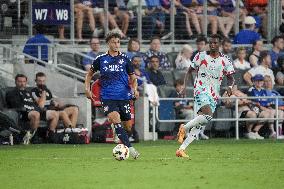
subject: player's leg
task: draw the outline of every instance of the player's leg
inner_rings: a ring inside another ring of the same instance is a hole
[[[125,130],[124,128],[123,130],[131,131],[132,126],[131,115],[131,107],[129,99],[124,101],[120,101],[119,103],[119,107],[120,111],[121,119],[123,121],[124,125]],[[137,159],[139,156],[140,155],[136,149],[135,151],[135,148],[131,146],[130,148],[129,146],[129,151],[131,156],[135,159]],[[128,135],[127,133],[127,138],[129,142],[129,139]]]
[[[39,126],[40,118],[40,113],[37,111],[33,111],[35,110],[28,112],[26,115],[29,121],[30,125],[30,130],[28,130],[23,138],[23,143],[27,145],[28,144],[30,144],[30,141],[36,131]]]
[[[203,94],[199,94],[201,95],[196,95],[194,100],[195,105],[195,109],[200,113],[193,119],[186,124],[184,125],[182,124],[179,129],[178,136],[178,142],[181,143],[183,142],[185,136],[189,131],[192,128],[199,125],[205,125],[208,123],[208,119],[210,121],[212,117],[212,112],[211,108],[205,108],[204,107],[210,106],[211,103],[213,108],[215,109],[215,104],[213,104],[212,100],[209,99],[213,97],[208,96],[210,95]],[[203,113],[200,112],[202,112],[202,108],[203,109]],[[207,113],[207,111],[211,111],[209,112]],[[204,112],[205,110],[206,112]]]
[[[199,111],[198,112],[198,116],[196,117],[185,125],[181,126],[180,130],[184,130],[186,134],[186,130],[190,130],[188,135],[179,148],[176,152],[176,156],[181,157],[188,157],[188,156],[185,152],[185,150],[188,146],[191,143],[195,140],[197,135],[201,132],[202,128],[206,126],[206,124],[210,122],[212,118],[213,112],[215,109],[216,104],[212,103],[212,99],[209,98],[213,98],[207,95],[197,95],[195,98],[195,103],[197,103],[196,107]]]
[[[72,127],[75,128],[77,123],[78,118],[79,110],[78,106],[69,106],[71,107],[66,107],[64,110],[68,116],[69,120],[70,119]]]
[[[129,141],[128,136],[121,123],[120,115],[117,111],[113,111],[108,114],[108,117],[111,123],[113,123],[115,130],[116,134],[123,144],[127,146],[127,147],[131,147],[131,145]]]
[[[59,118],[59,112],[54,110],[48,110],[44,112],[42,112],[42,120],[45,120],[49,122],[49,126],[48,130],[47,137],[49,141],[49,142],[54,143],[55,131],[58,124]]]

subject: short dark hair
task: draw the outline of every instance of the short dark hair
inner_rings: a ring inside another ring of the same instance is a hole
[[[44,34],[46,32],[46,28],[44,27],[47,27],[41,24],[36,24],[35,26],[34,24],[34,28],[36,32],[36,33],[40,34]]]
[[[208,42],[206,37],[203,35],[199,35],[196,40],[196,43],[203,42],[203,40],[206,44]]]
[[[135,58],[139,58],[142,59],[140,56],[136,55],[134,55],[131,59],[132,62]]]
[[[225,43],[230,43],[231,45],[232,42],[229,38],[225,37],[222,42],[222,45],[225,45]]]
[[[161,41],[160,37],[156,36],[155,36],[150,39],[150,43],[152,43],[153,40],[158,39],[160,41]]]
[[[184,80],[182,79],[177,79],[176,81],[175,79],[174,86],[175,87],[178,85],[184,85]]]
[[[275,36],[271,41],[271,42],[273,45],[280,39],[284,39],[280,36]]]
[[[159,57],[157,55],[153,55],[149,58],[150,62],[153,58],[156,58],[160,61]]]
[[[212,39],[212,38],[217,39],[218,39],[221,44],[222,40],[222,37],[218,34],[213,34],[209,37]]]
[[[269,52],[270,51],[264,50],[266,51],[261,51],[259,57],[259,61],[260,63],[263,62],[263,61],[266,57],[270,55]]]
[[[27,81],[27,76],[23,74],[18,74],[15,76],[15,80],[16,82],[18,78],[22,78],[23,76]]]
[[[36,78],[34,79],[37,79],[39,77],[46,77],[45,73],[41,72],[37,72],[39,73],[36,73]]]
[[[110,39],[114,38],[118,38],[121,39],[121,34],[117,31],[110,31],[107,35],[105,39],[106,41],[106,43],[108,43]]]

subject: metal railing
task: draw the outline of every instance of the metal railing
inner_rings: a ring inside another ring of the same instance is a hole
[[[276,121],[276,138],[280,137],[279,136],[279,120],[283,120],[284,118],[280,118],[279,115],[279,104],[278,99],[283,99],[284,97],[282,96],[260,96],[258,97],[222,97],[218,98],[221,100],[226,99],[234,100],[235,101],[234,105],[236,106],[234,107],[235,113],[235,117],[233,118],[214,118],[210,121],[220,122],[224,122],[222,121],[229,122],[235,122],[235,131],[236,139],[239,140],[239,122],[242,121]],[[238,104],[240,99],[276,99],[275,106],[275,111],[276,109],[275,115],[277,117],[265,118],[240,118],[239,115],[239,108]],[[153,106],[153,131],[155,131],[155,128],[156,122],[165,123],[180,123],[189,122],[190,120],[179,119],[171,120],[164,120],[159,118],[159,107]],[[167,100],[171,101],[184,100],[192,101],[195,99],[193,98],[160,98],[160,101],[164,101]],[[155,141],[156,139],[154,133],[153,136],[153,140]]]
[[[2,15],[0,15],[0,34],[2,30],[5,35],[18,34],[28,34],[30,37],[33,33],[32,12],[32,4],[38,0],[17,0],[14,4],[16,9],[15,13],[11,13],[3,11]],[[150,16],[144,14],[146,9],[145,5],[144,0],[137,0],[137,6],[131,7],[126,11],[132,11],[134,16],[130,18],[130,22],[133,23],[127,31],[133,31],[130,37],[137,37],[140,41],[147,40],[144,35],[148,33],[145,29],[153,27],[149,22],[145,22],[145,17]],[[268,11],[267,15],[268,19],[267,25],[268,31],[267,40],[270,41],[275,35],[279,34],[278,28],[281,21],[281,17],[282,11],[281,6],[281,0],[270,0],[267,7]],[[167,18],[168,18],[167,23],[168,28],[167,31],[172,32],[169,39],[164,41],[174,44],[177,42],[185,42],[185,39],[178,39],[174,36],[179,33],[187,33],[185,23],[179,23],[176,19],[177,15],[181,13],[175,13],[176,8],[174,4],[174,1],[170,1],[171,5],[169,8],[170,13]],[[76,15],[74,12],[75,7],[74,0],[69,0],[70,10],[70,25],[66,25],[68,32],[69,38],[65,38],[74,43],[76,40],[76,32],[75,28],[76,20]],[[104,29],[105,33],[110,29],[109,19],[108,15],[109,7],[109,0],[104,0],[103,7],[105,21],[100,27]],[[240,0],[236,0],[236,5],[234,14],[236,15],[235,26],[235,33],[239,31],[240,27],[239,26],[240,4]],[[209,32],[207,28],[208,26],[208,20],[204,18],[203,27],[204,29],[203,34],[207,36]],[[207,10],[208,6],[207,0],[205,0],[203,4],[203,9]],[[58,32],[57,27],[51,26],[56,29],[53,31],[52,35],[56,36]],[[203,17],[206,18],[208,17],[208,12],[203,10]],[[184,29],[181,31],[176,29],[178,25],[182,25]],[[41,2],[50,3],[54,3],[54,1],[52,0],[39,1]],[[11,28],[6,33],[3,31],[7,28]]]
[[[24,64],[25,59],[23,58],[25,57],[29,59],[34,61],[35,64],[40,64],[45,66],[45,67],[55,71],[59,72],[72,78],[76,81],[81,81],[82,83],[85,79],[85,71],[66,65],[63,64],[60,66],[57,65],[57,58],[53,58],[54,62],[50,61],[49,62],[41,60],[40,58],[40,54],[39,53],[39,58],[36,58],[28,54],[22,52],[20,49],[14,48],[9,45],[0,44],[0,49],[1,47],[7,56],[3,56],[3,64],[6,60],[7,63],[16,63],[20,62]],[[77,96],[78,86],[77,87],[77,82],[74,82],[74,96]],[[45,44],[43,45],[48,45],[52,47],[56,46],[52,44]],[[41,46],[38,46],[39,50],[38,52],[41,52]],[[57,52],[56,51],[52,53],[56,56]],[[5,70],[0,70],[6,72],[8,72]],[[9,73],[12,74],[14,73]]]

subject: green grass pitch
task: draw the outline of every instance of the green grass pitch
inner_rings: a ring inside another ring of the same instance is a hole
[[[195,141],[187,151],[193,160],[182,159],[175,157],[175,151],[178,145],[175,141],[142,142],[134,145],[141,154],[141,157],[137,160],[129,159],[121,162],[114,160],[112,156],[112,149],[116,144],[65,145],[32,145],[0,146],[0,189],[6,189],[103,189],[107,188],[124,189],[130,188],[137,189],[159,189],[173,189],[192,188],[196,189],[205,188],[223,188],[229,189],[234,188],[249,189],[253,188],[276,189],[284,188],[284,141],[265,140],[261,141],[243,140],[237,141],[228,139],[224,140],[220,139],[215,139],[206,141]]]

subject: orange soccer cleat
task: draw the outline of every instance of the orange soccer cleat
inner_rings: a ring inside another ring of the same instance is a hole
[[[176,151],[176,156],[178,157],[189,158],[189,157],[185,152],[185,150],[179,149]]]

